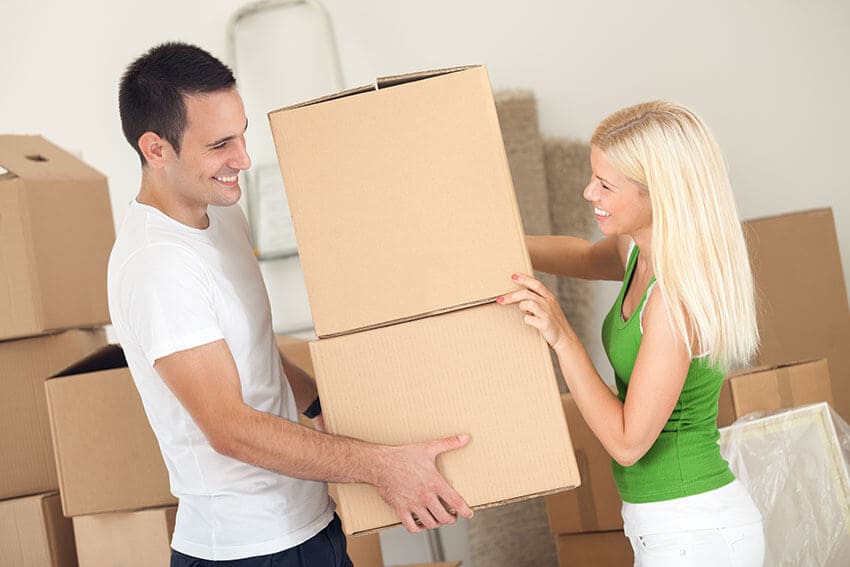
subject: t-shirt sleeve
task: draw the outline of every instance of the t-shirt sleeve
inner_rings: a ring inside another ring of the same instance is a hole
[[[124,266],[117,286],[119,302],[123,320],[129,334],[141,349],[149,363],[153,365],[156,360],[171,354],[213,342],[224,337],[217,318],[215,306],[216,294],[214,285],[208,270],[194,253],[177,245],[162,244],[151,246],[133,255]]]

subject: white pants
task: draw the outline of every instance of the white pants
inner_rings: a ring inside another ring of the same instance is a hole
[[[762,521],[731,528],[720,528],[697,530],[688,532],[634,536],[629,538],[635,555],[635,567],[761,567],[764,561],[765,545]]]

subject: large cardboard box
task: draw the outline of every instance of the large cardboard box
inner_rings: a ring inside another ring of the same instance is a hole
[[[622,502],[616,487],[611,468],[611,458],[582,417],[571,394],[563,394],[562,399],[563,407],[572,440],[581,480],[581,486],[574,490],[550,495],[545,498],[551,532],[558,534],[565,534],[585,532],[618,530],[624,528],[621,512]]]
[[[54,459],[47,405],[43,383],[48,376],[106,344],[105,334],[99,330],[73,330],[32,338],[0,342],[0,499],[58,490],[58,481]]]
[[[173,532],[177,506],[171,506],[128,512],[108,513],[73,517],[73,521],[77,552],[80,567],[134,567],[167,566],[170,562],[170,543]]]
[[[631,567],[634,563],[634,553],[628,539],[621,530],[613,531],[557,535],[558,563],[559,567]]]
[[[39,136],[2,135],[0,139],[0,166],[8,171],[0,175],[0,252],[4,277],[0,279],[0,339],[36,335],[51,330],[105,325],[109,322],[106,286],[107,261],[114,239],[114,229],[106,178],[99,172]]]
[[[508,164],[486,70],[479,66],[435,71],[378,79],[375,84],[271,112],[269,117],[282,172],[317,335],[324,337],[486,302],[515,288],[509,277],[512,272],[531,272]]]
[[[746,221],[744,225],[760,303],[759,329],[761,334],[761,345],[756,364],[775,365],[789,361],[828,357],[836,409],[846,420],[850,418],[850,314],[832,209],[820,209]]]
[[[4,567],[76,567],[77,563],[72,522],[62,515],[59,495],[54,492],[10,500],[0,501],[0,564]]]
[[[494,303],[396,325],[310,343],[326,428],[334,433],[391,445],[426,441],[468,432],[472,439],[464,449],[444,454],[438,459],[438,467],[471,507],[483,507],[578,486],[578,471],[546,343],[535,329],[525,324],[520,310]],[[338,511],[347,534],[393,526],[399,521],[372,486],[357,484],[338,484]]]
[[[169,565],[170,545],[174,529],[177,506],[170,506],[134,511],[78,516],[73,518],[77,552],[80,567],[112,567],[118,565],[122,567],[145,567],[157,565]],[[355,567],[384,567],[379,537],[376,533],[347,539],[348,554]]]
[[[144,412],[141,400],[134,385],[121,348],[116,345],[109,345],[51,377],[45,383],[55,455],[63,507],[66,516],[85,515],[175,504],[176,500],[170,492],[168,475],[155,437]]]
[[[765,412],[820,402],[834,404],[830,382],[830,370],[826,359],[815,360],[746,369],[731,373],[724,382],[720,394],[718,413],[718,427],[726,427],[739,418],[753,412]]]
[[[375,533],[361,536],[347,538],[347,551],[350,559],[355,567],[384,567],[379,535]]]

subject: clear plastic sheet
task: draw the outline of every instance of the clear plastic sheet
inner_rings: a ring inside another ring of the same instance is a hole
[[[765,415],[751,414],[722,429],[720,440],[721,451],[739,480],[747,486],[763,516],[766,540],[765,566],[850,566],[850,447],[850,427],[824,402]]]

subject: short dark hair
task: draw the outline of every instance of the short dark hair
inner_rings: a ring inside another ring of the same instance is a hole
[[[235,79],[231,70],[215,57],[197,46],[178,42],[167,42],[153,48],[130,64],[122,77],[119,92],[119,109],[123,132],[127,140],[140,156],[143,166],[147,162],[138,145],[138,140],[144,132],[151,131],[168,141],[179,155],[187,120],[184,96],[196,94],[209,93],[234,87]]]

